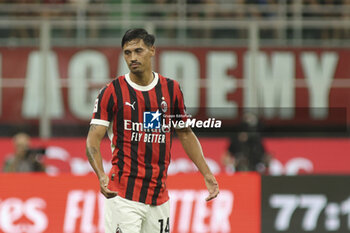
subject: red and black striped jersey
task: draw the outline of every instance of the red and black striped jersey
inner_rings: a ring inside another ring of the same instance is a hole
[[[167,171],[170,161],[170,152],[173,129],[171,122],[176,119],[186,121],[185,107],[182,93],[179,84],[175,81],[164,77],[154,72],[154,78],[152,83],[147,86],[140,86],[130,80],[129,74],[116,78],[101,90],[95,104],[94,111],[91,124],[103,125],[108,127],[108,135],[111,141],[112,151],[112,168],[109,175],[110,179],[109,188],[118,192],[118,195],[127,199],[153,205],[159,205],[165,202],[169,199],[166,185]]]

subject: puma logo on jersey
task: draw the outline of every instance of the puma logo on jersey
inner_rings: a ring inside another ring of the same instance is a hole
[[[131,106],[133,110],[135,110],[134,105],[136,103],[135,100],[132,104],[128,102],[125,102],[125,105],[130,106]]]
[[[116,233],[122,233],[122,231],[119,226],[119,223],[117,226]]]

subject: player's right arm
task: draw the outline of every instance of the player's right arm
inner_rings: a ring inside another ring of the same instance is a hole
[[[109,182],[109,178],[108,177],[105,173],[103,166],[102,158],[100,150],[100,145],[103,138],[106,133],[107,129],[107,127],[102,125],[92,124],[91,123],[87,138],[86,145],[86,153],[89,162],[96,174],[99,180],[101,193],[107,198],[111,198],[116,196],[117,192],[112,191],[107,188]]]

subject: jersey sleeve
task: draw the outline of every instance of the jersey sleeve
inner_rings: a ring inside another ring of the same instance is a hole
[[[116,102],[117,102],[114,93],[114,89],[112,83],[110,83],[110,84],[101,89],[99,94],[95,101],[92,118],[90,124],[94,124],[101,125],[108,127],[113,119],[114,109]]]

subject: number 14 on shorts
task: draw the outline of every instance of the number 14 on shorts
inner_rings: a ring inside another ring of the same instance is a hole
[[[160,225],[160,233],[168,233],[170,232],[169,227],[169,216],[166,220],[166,224],[165,222],[164,219],[159,219],[158,221]],[[165,228],[164,226],[164,222],[165,224]]]

